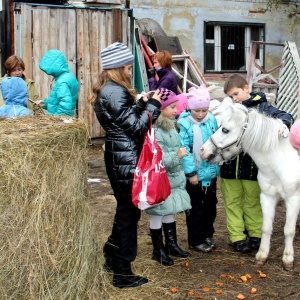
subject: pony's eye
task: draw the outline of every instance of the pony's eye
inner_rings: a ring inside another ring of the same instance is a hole
[[[229,130],[223,127],[222,130],[223,133],[227,134],[229,131]]]

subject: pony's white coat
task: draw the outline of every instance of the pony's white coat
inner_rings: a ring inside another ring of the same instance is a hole
[[[270,248],[270,243],[276,206],[281,197],[284,201],[286,206],[286,220],[284,228],[285,242],[285,246],[282,260],[284,268],[287,270],[292,269],[294,260],[293,240],[295,235],[295,229],[300,207],[300,158],[289,142],[289,138],[278,137],[279,128],[282,124],[281,120],[268,117],[254,110],[247,110],[243,105],[236,104],[226,106],[222,114],[221,125],[217,132],[213,135],[214,145],[210,139],[201,147],[201,157],[212,163],[218,163],[223,160],[219,153],[221,149],[233,142],[241,138],[239,145],[234,145],[223,151],[223,156],[227,159],[236,155],[241,149],[252,157],[259,169],[258,176],[258,180],[261,190],[260,200],[263,214],[262,237],[260,247],[256,255],[256,264],[263,265],[266,261],[268,257]]]

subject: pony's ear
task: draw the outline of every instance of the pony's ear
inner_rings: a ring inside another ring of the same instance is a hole
[[[248,109],[243,105],[239,103],[235,103],[235,106],[246,112],[248,112]]]
[[[231,100],[233,99],[228,96],[227,96],[223,99],[222,103],[225,103],[227,105],[234,104],[233,100]]]
[[[216,116],[217,115],[221,115],[229,106],[233,107],[234,104],[231,98],[230,97],[226,97],[215,107],[210,109],[211,113]],[[214,101],[219,101],[217,100],[211,100]]]

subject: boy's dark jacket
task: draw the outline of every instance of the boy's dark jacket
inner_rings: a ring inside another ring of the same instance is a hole
[[[257,180],[257,175],[258,169],[254,162],[248,154],[242,152],[233,160],[228,163],[224,163],[221,167],[220,174],[221,178],[230,179]],[[249,108],[255,108],[267,115],[272,117],[281,119],[286,126],[290,128],[293,122],[293,117],[289,114],[285,112],[280,110],[273,106],[268,104],[265,94],[261,92],[253,92],[248,100],[243,101],[242,104]]]

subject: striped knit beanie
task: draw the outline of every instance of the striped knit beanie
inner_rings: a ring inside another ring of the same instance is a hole
[[[110,45],[106,48],[101,51],[100,54],[102,62],[102,69],[104,70],[111,69],[115,69],[123,67],[123,66],[132,64],[134,60],[134,56],[126,45],[122,43],[117,42]]]
[[[178,101],[178,97],[177,96],[174,92],[169,90],[165,88],[160,88],[161,104],[161,106],[160,110],[162,110],[166,107],[175,102]]]

